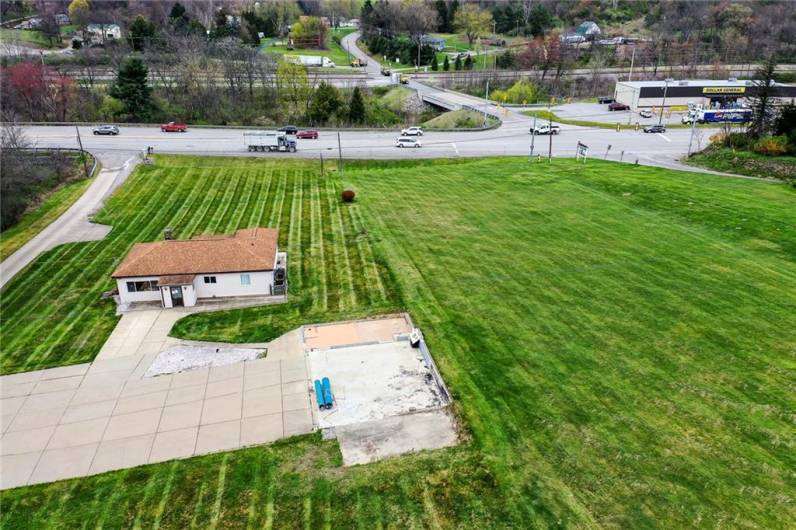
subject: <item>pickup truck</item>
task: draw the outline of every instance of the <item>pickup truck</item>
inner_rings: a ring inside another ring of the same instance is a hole
[[[173,121],[165,124],[161,124],[160,128],[162,132],[186,132],[188,128],[186,124]]]
[[[529,132],[533,135],[544,135],[551,134],[555,135],[559,134],[560,130],[559,125],[553,125],[551,126],[547,124],[538,125],[536,128],[531,127]]]
[[[352,67],[364,67],[368,64],[366,60],[362,60],[358,58],[353,58],[355,59],[351,60],[350,65]]]

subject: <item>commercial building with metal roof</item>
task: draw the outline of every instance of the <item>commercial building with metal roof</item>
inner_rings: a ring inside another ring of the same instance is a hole
[[[719,108],[741,106],[745,98],[756,96],[758,89],[754,81],[729,79],[723,80],[617,81],[615,89],[615,98],[617,102],[630,106],[633,111],[647,108],[660,107],[686,109],[689,104],[700,105],[705,108]],[[796,86],[777,83],[775,87],[775,94],[777,98],[788,100],[796,98]]]

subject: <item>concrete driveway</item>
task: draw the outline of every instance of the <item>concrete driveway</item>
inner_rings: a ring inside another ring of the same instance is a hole
[[[309,397],[306,360],[298,343],[299,334],[288,334],[275,341],[267,358],[220,366],[200,368],[176,374],[145,378],[144,374],[158,353],[182,341],[167,336],[174,322],[186,314],[177,310],[134,311],[125,314],[94,362],[0,377],[0,489],[94,474],[112,470],[238,448],[272,441],[282,437],[311,432],[313,428]]]

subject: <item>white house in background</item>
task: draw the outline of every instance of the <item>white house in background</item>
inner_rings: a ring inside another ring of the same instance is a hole
[[[121,305],[127,305],[139,302],[160,302],[162,307],[193,306],[203,298],[257,296],[284,294],[286,254],[277,252],[278,230],[269,228],[251,228],[237,231],[233,236],[203,236],[187,240],[174,240],[169,238],[158,242],[136,244],[127,255],[111,276],[116,280]]]
[[[100,43],[112,40],[117,40],[121,39],[121,30],[118,24],[89,24],[87,27],[87,33],[93,42]]]

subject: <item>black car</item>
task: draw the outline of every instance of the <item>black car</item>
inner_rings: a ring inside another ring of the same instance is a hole
[[[598,97],[598,104],[609,104],[614,102],[616,100],[612,97],[608,96]]]
[[[645,133],[662,133],[666,132],[666,127],[663,125],[654,124],[656,125],[652,125],[646,126],[643,129]]]
[[[295,126],[291,125],[287,125],[282,127],[278,129],[279,132],[283,132],[287,134],[288,135],[296,135],[298,132],[298,128]]]
[[[119,130],[117,126],[111,125],[102,125],[93,129],[93,135],[119,135]]]

